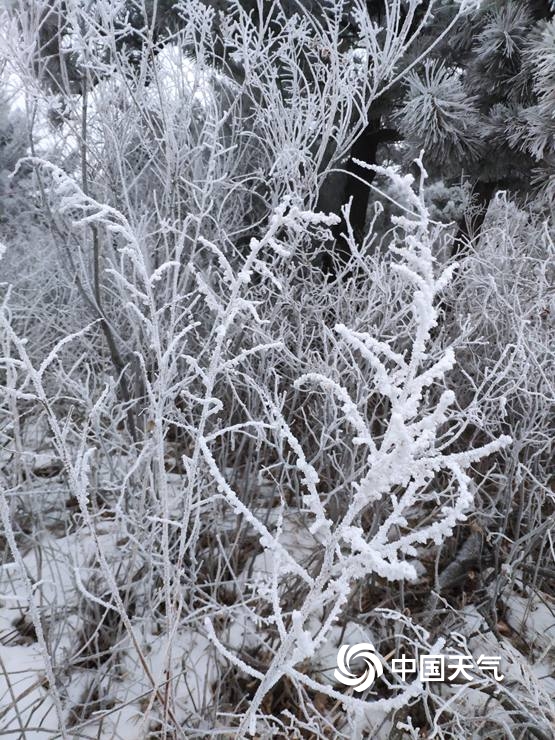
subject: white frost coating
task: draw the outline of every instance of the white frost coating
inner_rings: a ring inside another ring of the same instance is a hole
[[[2,257],[0,466],[3,536],[15,560],[0,567],[0,731],[31,738],[65,731],[68,737],[218,736],[375,738],[496,734],[515,736],[550,724],[555,693],[548,647],[555,606],[539,592],[550,568],[534,555],[552,556],[555,548],[545,517],[552,510],[552,493],[545,484],[550,370],[552,231],[539,198],[530,211],[501,194],[492,198],[478,248],[463,255],[455,289],[448,285],[456,266],[442,270],[452,236],[440,221],[464,215],[469,187],[436,182],[423,198],[424,169],[415,177],[381,166],[369,187],[396,210],[391,231],[381,202],[371,203],[365,229],[355,228],[355,201],[338,206],[346,165],[383,93],[393,91],[396,110],[421,71],[430,40],[438,53],[423,73],[441,82],[444,28],[455,26],[457,4],[432,1],[345,2],[177,0],[177,4],[48,1],[8,3],[2,47],[25,87],[27,122],[0,154],[9,156],[21,144],[38,157],[27,161],[2,207],[1,228],[9,249]],[[390,670],[392,651],[419,654],[465,649],[457,634],[462,614],[449,618],[451,575],[480,544],[496,552],[492,571],[485,559],[475,597],[497,603],[499,622],[467,628],[491,639],[472,654],[502,655],[510,678],[504,689],[483,671],[470,688],[403,681]],[[496,14],[522,51],[531,99],[547,106],[551,93],[554,22],[535,24],[516,1],[480,16],[487,26]],[[332,682],[340,645],[370,642],[380,651],[385,674],[361,698]],[[547,148],[549,130],[524,140],[542,118],[531,108],[510,127],[532,158]],[[442,88],[457,95],[468,73],[457,63],[469,53],[457,35]],[[346,226],[336,280],[321,278],[320,258],[328,258],[340,223]],[[523,628],[529,649],[527,659],[509,642]],[[519,433],[514,449],[499,451],[509,427]],[[61,45],[60,70],[47,42],[52,31]],[[395,159],[412,144],[406,136],[390,149]],[[438,641],[406,615],[423,615]],[[339,217],[312,210],[328,199]],[[379,610],[378,604],[394,604],[404,612]],[[36,43],[44,39],[44,71]],[[52,134],[43,138],[47,110]],[[468,142],[483,136],[476,125]]]
[[[507,436],[466,452],[451,454],[441,451],[448,445],[443,432],[441,448],[438,442],[440,428],[448,419],[456,396],[445,390],[430,410],[424,398],[426,390],[444,379],[455,363],[454,349],[448,346],[438,360],[428,354],[432,330],[437,324],[436,295],[447,285],[454,271],[450,268],[435,278],[431,230],[423,193],[425,174],[423,167],[419,194],[412,191],[413,178],[401,176],[385,168],[375,168],[393,179],[410,207],[410,214],[396,219],[397,235],[390,248],[399,261],[392,266],[406,281],[412,292],[413,329],[409,350],[399,354],[392,343],[340,324],[334,327],[338,338],[365,362],[366,382],[390,402],[387,425],[378,445],[374,439],[367,418],[341,382],[321,373],[308,373],[295,380],[297,390],[317,385],[337,404],[352,445],[365,450],[364,472],[353,483],[354,494],[346,511],[339,521],[332,523],[320,498],[318,474],[306,459],[300,443],[275,406],[270,404],[279,434],[293,449],[306,493],[303,500],[314,519],[310,531],[319,533],[321,564],[301,608],[285,618],[277,592],[279,567],[291,568],[290,559],[269,532],[259,540],[268,553],[279,554],[270,591],[266,593],[274,611],[274,620],[280,627],[280,643],[243,720],[241,731],[255,732],[256,713],[265,695],[284,674],[330,696],[337,696],[326,685],[300,675],[293,666],[313,654],[316,646],[324,641],[347,600],[353,585],[373,573],[391,582],[417,579],[417,568],[407,558],[417,556],[417,546],[429,542],[439,545],[452,535],[455,525],[464,521],[473,501],[471,481],[466,471],[470,464],[510,443]],[[384,519],[371,537],[361,526],[360,515],[374,501],[382,501]],[[425,525],[415,518],[418,503],[438,501]],[[324,610],[329,616],[315,636],[305,626]],[[451,481],[435,491],[429,488],[439,471]],[[361,710],[355,699],[341,698],[345,707],[356,714]],[[401,706],[407,695],[402,692],[385,704]],[[229,502],[239,511],[237,498],[228,490]],[[255,529],[262,534],[261,525],[245,512]],[[408,692],[419,693],[423,688],[415,683]]]

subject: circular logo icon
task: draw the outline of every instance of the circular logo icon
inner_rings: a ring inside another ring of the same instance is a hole
[[[370,643],[359,643],[351,646],[347,644],[341,646],[338,653],[337,660],[337,667],[334,672],[335,679],[344,685],[353,687],[354,691],[361,692],[365,690],[371,686],[375,679],[383,675],[383,667],[380,660],[376,654],[374,646]],[[358,676],[351,672],[351,662],[357,659],[362,659],[366,664],[366,669],[363,674]]]

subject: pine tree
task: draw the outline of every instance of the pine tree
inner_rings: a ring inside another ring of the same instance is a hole
[[[335,247],[331,249],[323,268],[332,273],[349,259],[350,252],[341,234],[347,231],[341,207],[351,200],[349,225],[359,240],[364,234],[374,172],[359,166],[358,161],[374,165],[387,158],[411,162],[423,148],[429,173],[449,186],[465,181],[472,192],[472,207],[459,224],[453,252],[461,252],[469,236],[479,232],[494,193],[503,188],[524,197],[535,189],[554,196],[555,120],[553,116],[555,79],[555,4],[549,0],[488,0],[470,5],[462,12],[458,0],[425,0],[414,9],[409,2],[401,2],[400,25],[408,19],[407,36],[424,24],[418,40],[409,47],[397,70],[411,65],[411,72],[376,99],[368,111],[352,119],[353,130],[357,132],[349,156],[339,164],[344,174],[327,176],[320,184],[319,206],[342,218],[334,230]],[[175,28],[185,23],[178,6],[168,0],[140,4],[126,0],[114,17],[118,48],[127,52],[131,74],[144,72],[145,56],[142,49],[151,30],[154,54],[161,50]],[[272,22],[274,9],[287,18],[307,16],[316,24],[340,7],[342,46],[354,49],[357,44],[356,22],[363,8],[377,29],[386,28],[392,0],[328,2],[317,3],[312,0],[282,0],[279,5],[242,0],[239,5],[255,22]],[[52,0],[44,5],[37,64],[46,85],[60,91],[69,82],[71,92],[79,91],[82,72],[69,43],[69,25],[65,23],[60,2]],[[223,28],[239,7],[228,0],[202,0],[214,11],[212,33],[219,40],[212,63],[236,82],[242,81],[242,65],[228,53]],[[277,81],[285,92],[287,81],[276,68]],[[327,163],[334,160],[335,152],[329,149]],[[312,85],[321,85],[323,81],[314,79]]]
[[[460,253],[468,237],[479,232],[491,199],[497,190],[508,190],[523,197],[537,188],[552,192],[555,143],[555,120],[553,116],[555,101],[555,22],[552,3],[519,0],[482,3],[477,11],[464,15],[454,32],[407,80],[405,98],[392,114],[404,137],[410,154],[424,148],[428,169],[449,183],[465,180],[470,183],[474,199],[472,216],[460,222],[454,245],[454,253]]]

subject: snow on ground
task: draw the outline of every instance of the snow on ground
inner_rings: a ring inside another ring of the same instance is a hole
[[[101,681],[98,693],[105,689],[106,695],[86,718],[80,718],[78,711],[95,677],[89,667],[80,667],[75,660],[82,648],[78,640],[84,626],[80,605],[92,575],[98,572],[96,549],[98,542],[108,562],[121,562],[122,552],[116,522],[99,516],[95,522],[96,543],[91,532],[82,527],[68,533],[63,504],[67,492],[55,481],[30,483],[25,500],[39,515],[39,521],[49,521],[48,514],[55,507],[62,518],[61,525],[34,537],[32,542],[20,541],[26,576],[19,572],[15,563],[6,561],[0,569],[0,731],[14,734],[22,727],[39,729],[26,729],[25,738],[44,738],[44,730],[54,733],[59,729],[53,703],[46,690],[44,662],[27,607],[26,578],[32,585],[35,602],[41,613],[47,640],[60,668],[60,695],[69,720],[76,713],[80,737],[138,739],[146,737],[151,719],[144,721],[145,711],[153,695],[152,686],[128,635],[117,647],[120,653],[117,681],[111,674]],[[167,669],[176,678],[172,683],[178,720],[183,722],[211,702],[211,688],[218,675],[218,666],[213,647],[206,637],[189,627],[180,628],[170,637],[154,634],[154,626],[138,618],[132,625],[141,653],[156,684],[164,686]],[[40,464],[51,462],[53,456],[41,453],[33,458]],[[108,715],[100,721],[94,716],[108,711]],[[174,478],[169,484],[177,487]]]
[[[138,650],[126,633],[118,646],[117,676],[107,675],[99,681],[93,669],[80,666],[76,659],[84,619],[79,608],[91,577],[98,572],[97,541],[108,562],[121,561],[122,551],[116,521],[100,516],[94,518],[95,534],[74,523],[64,504],[67,493],[58,478],[29,480],[21,496],[44,526],[40,534],[20,544],[27,578],[33,585],[34,600],[41,612],[60,667],[60,694],[66,715],[78,729],[80,737],[131,740],[139,740],[157,729],[155,714],[149,711],[156,698],[145,665],[157,686],[165,687],[168,670],[174,678],[171,684],[177,720],[185,725],[194,717],[206,716],[206,708],[213,704],[213,690],[221,678],[222,662],[203,630],[189,624],[178,626],[173,635],[162,634],[144,613],[131,620]],[[456,616],[454,629],[468,637],[468,648],[472,655],[500,655],[506,682],[517,697],[525,694],[535,696],[547,707],[555,694],[555,605],[546,595],[528,595],[519,581],[511,592],[504,594],[505,619],[512,633],[498,641],[474,606],[469,606]],[[9,561],[0,568],[0,729],[13,734],[26,727],[25,738],[44,738],[44,731],[56,733],[57,717],[52,699],[46,689],[45,668],[37,639],[28,615],[25,579]],[[265,512],[267,529],[276,532],[279,525],[281,545],[299,562],[308,567],[320,545],[299,514],[294,515],[277,506],[267,509],[273,494],[270,486],[263,486],[259,515]],[[324,685],[335,686],[334,672],[339,646],[369,641],[378,645],[379,637],[355,622],[333,626],[325,640],[318,646],[305,670]],[[217,629],[220,641],[236,655],[257,647],[264,639],[264,628],[254,623],[252,611],[238,599]],[[475,687],[447,686],[441,689],[444,700],[466,712],[472,706],[475,717],[510,724],[510,706]],[[273,571],[270,557],[255,546],[236,578],[241,597],[256,598],[258,589],[271,580]],[[57,460],[36,435],[32,438],[38,451],[27,455],[28,465],[35,471],[52,469]],[[393,727],[384,713],[374,709],[365,719],[365,732],[385,739]],[[183,477],[168,472],[168,485],[177,508]],[[314,638],[321,628],[323,616],[314,615],[306,626]],[[217,514],[229,532],[235,531],[236,518]],[[90,693],[94,678],[97,693],[93,702]],[[78,708],[87,705],[89,710],[83,717]],[[222,506],[216,498],[209,506]]]
[[[57,717],[52,700],[46,689],[41,654],[36,644],[11,646],[0,644],[0,726],[2,734],[13,733],[24,728],[24,736],[26,740],[44,739],[46,730],[54,733],[57,729]],[[4,609],[0,609],[0,619],[5,620]]]

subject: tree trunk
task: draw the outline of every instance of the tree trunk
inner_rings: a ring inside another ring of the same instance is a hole
[[[352,198],[349,223],[358,242],[364,237],[370,193],[370,186],[375,177],[375,172],[356,163],[355,159],[373,165],[378,163],[378,147],[383,143],[398,140],[400,135],[394,130],[380,128],[380,118],[372,118],[369,122],[353,146],[345,169],[348,173],[343,182],[343,187],[333,193],[331,198],[327,188],[336,188],[337,182],[330,178],[323,184],[318,207],[325,201],[328,207],[321,210],[332,211],[342,219],[333,229],[334,244],[331,250],[322,257],[322,269],[332,277],[336,277],[338,269],[346,265],[351,255],[347,241],[342,234],[347,234],[347,226],[340,209]],[[330,200],[334,202],[333,206],[329,207]]]

